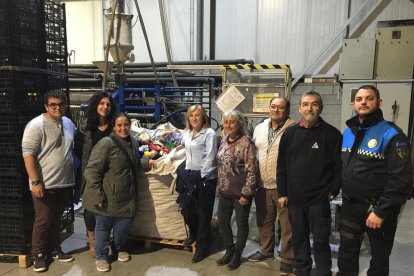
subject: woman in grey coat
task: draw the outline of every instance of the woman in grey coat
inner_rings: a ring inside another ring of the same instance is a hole
[[[101,139],[94,147],[84,174],[86,185],[83,197],[83,204],[85,208],[94,213],[96,218],[95,237],[96,262],[97,270],[103,272],[111,270],[108,261],[108,255],[111,231],[113,231],[113,240],[115,247],[117,256],[119,261],[124,262],[130,259],[129,253],[125,251],[125,244],[135,215],[137,204],[137,179],[138,171],[144,167],[147,168],[152,162],[141,162],[138,152],[138,141],[130,137],[130,131],[131,121],[124,113],[116,114],[113,121],[113,133],[108,137]]]

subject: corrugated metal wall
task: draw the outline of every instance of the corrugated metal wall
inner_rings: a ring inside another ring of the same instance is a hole
[[[349,6],[351,13],[357,11],[368,2],[376,3],[381,0],[235,0],[217,0],[216,25],[216,59],[230,59],[239,58],[252,59],[257,63],[286,63],[291,65],[294,74],[299,74],[313,61],[334,37],[346,21]],[[166,9],[169,25],[173,60],[191,60],[195,58],[196,17],[196,0],[165,0]],[[97,45],[103,45],[102,37],[89,32],[97,32],[95,28],[87,27],[91,24],[89,16],[80,17],[78,11],[83,4],[82,14],[102,14],[101,10],[92,10],[88,13],[86,9],[94,9],[97,5],[93,6],[86,4],[90,1],[67,1],[68,42],[69,48],[81,53],[89,52],[89,54],[77,55],[76,63],[90,63],[92,59],[97,59]],[[166,57],[159,12],[158,1],[154,0],[138,0],[147,30],[153,54],[155,61],[166,61]],[[414,0],[383,0],[377,15],[366,22],[359,35],[364,38],[375,38],[376,20],[414,19]],[[135,47],[136,62],[149,62],[149,58],[139,22],[133,28],[133,43]],[[134,0],[126,0],[130,12],[136,16]],[[336,62],[327,72],[332,73],[338,73],[338,65]],[[366,9],[355,21],[360,21],[370,9]],[[209,6],[209,1],[205,0],[205,6]],[[76,9],[71,9],[71,5],[76,5]],[[207,44],[208,33],[204,37]],[[311,69],[314,74],[318,69]],[[319,63],[313,67],[318,68]],[[208,57],[208,53],[203,54]],[[351,34],[353,29],[351,25]],[[205,17],[209,16],[208,12]]]

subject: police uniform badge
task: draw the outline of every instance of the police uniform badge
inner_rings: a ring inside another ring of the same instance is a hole
[[[399,157],[405,161],[408,159],[410,151],[408,145],[408,143],[404,142],[397,142],[396,147],[396,151]]]
[[[368,147],[371,148],[375,148],[373,147],[377,146],[378,143],[376,139],[371,139],[368,143]]]

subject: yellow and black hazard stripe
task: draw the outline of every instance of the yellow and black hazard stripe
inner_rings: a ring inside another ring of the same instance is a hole
[[[272,69],[289,69],[290,67],[289,65],[285,64],[253,64],[255,65],[243,64],[244,65],[238,64],[240,65],[222,65],[221,68],[224,69],[231,69],[235,70],[240,69],[248,69],[246,70],[253,69],[261,70]]]

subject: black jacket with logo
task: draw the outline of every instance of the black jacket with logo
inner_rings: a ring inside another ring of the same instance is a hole
[[[411,195],[412,183],[412,171],[410,147],[408,139],[400,129],[392,123],[384,120],[382,112],[380,109],[367,117],[361,125],[357,116],[356,116],[347,121],[348,128],[344,131],[344,135],[342,148],[343,174],[344,181],[342,190],[344,197],[361,202],[376,202],[377,205],[374,211],[379,217],[386,218],[389,210],[397,205],[404,203]]]
[[[281,139],[279,149],[279,153],[277,165],[277,184],[279,197],[287,196],[290,204],[302,207],[308,207],[328,200],[330,193],[335,196],[339,193],[342,183],[341,168],[341,147],[342,137],[340,132],[334,127],[325,122],[321,117],[319,123],[314,128],[305,128],[300,126],[300,123],[294,125],[286,130]]]

